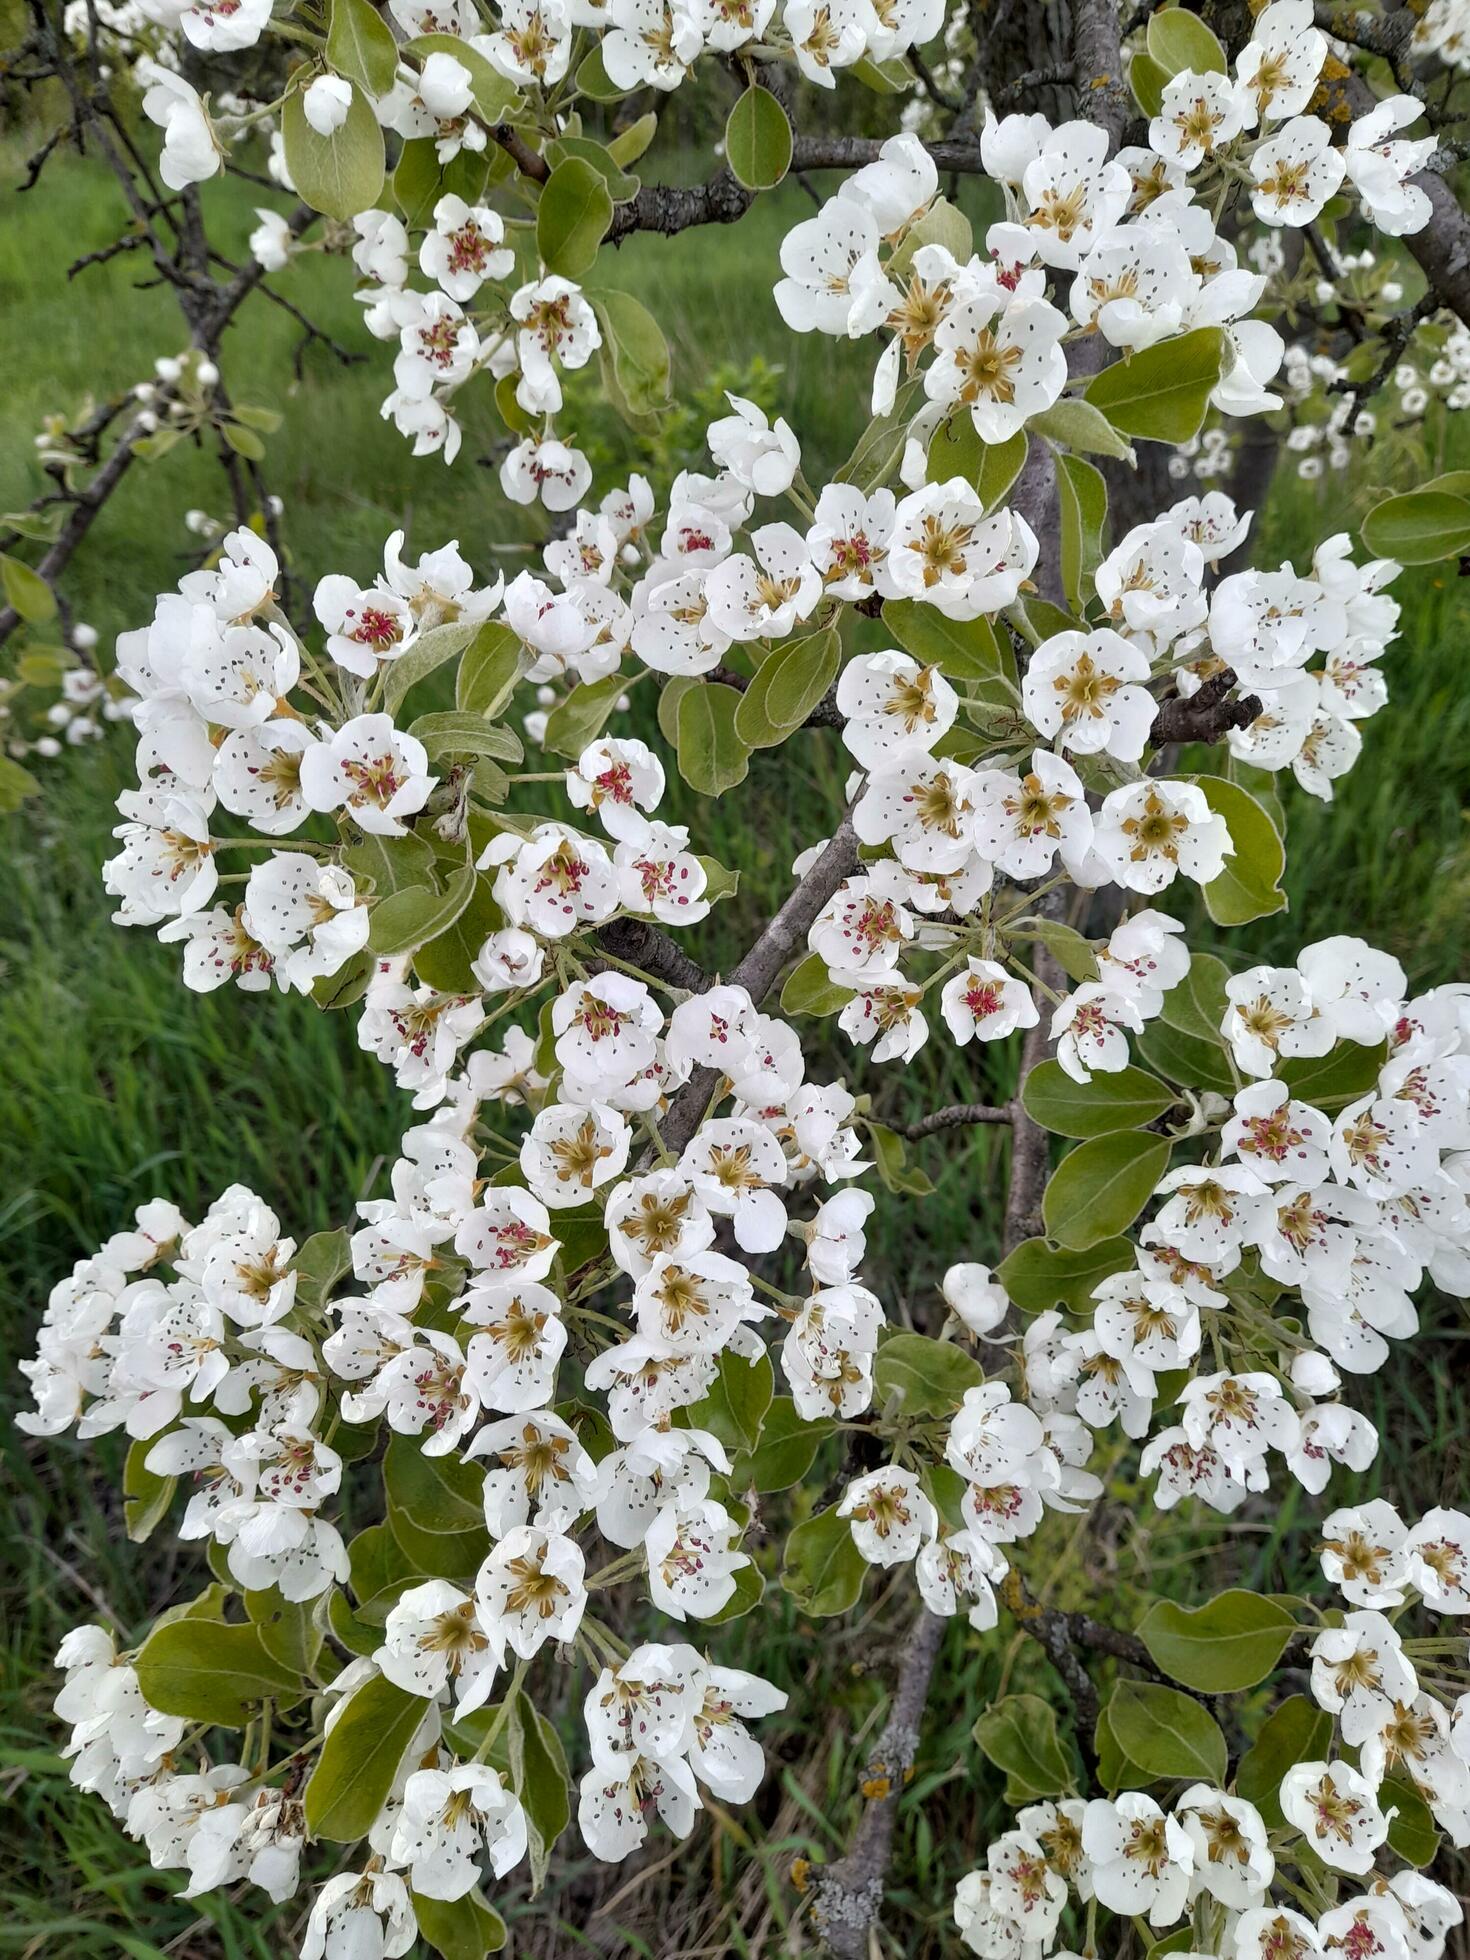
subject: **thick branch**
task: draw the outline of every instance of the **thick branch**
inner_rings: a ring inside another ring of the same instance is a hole
[[[1010,1105],[996,1106],[976,1103],[943,1107],[912,1123],[889,1125],[900,1135],[912,1142],[949,1129],[986,1124],[1011,1124],[1014,1112]]]
[[[843,1960],[865,1960],[870,1950],[870,1933],[880,1914],[898,1804],[915,1759],[931,1676],[943,1641],[947,1621],[921,1608],[904,1643],[890,1712],[870,1762],[864,1784],[871,1797],[845,1857],[814,1872],[814,1918],[830,1949]]]
[[[1134,112],[1131,94],[1123,76],[1119,0],[1075,0],[1073,11],[1073,68],[1078,96],[1078,114],[1107,132],[1110,149],[1116,150],[1122,143],[1123,133]]]
[[[710,984],[707,974],[677,943],[650,922],[630,917],[613,919],[595,934],[596,943],[616,959],[638,968],[651,977],[688,992],[701,992]]]
[[[1150,731],[1150,739],[1155,748],[1170,743],[1217,742],[1232,730],[1247,728],[1262,714],[1262,700],[1255,694],[1232,698],[1231,691],[1237,684],[1234,670],[1227,668],[1205,680],[1192,697],[1174,696],[1161,704]]]
[[[498,123],[488,127],[490,138],[513,159],[520,174],[535,182],[543,184],[550,178],[550,166],[525,140],[515,126],[509,123]]]
[[[633,199],[616,206],[608,237],[614,244],[632,232],[647,231],[669,236],[691,227],[714,223],[729,224],[743,217],[754,200],[754,194],[743,187],[726,167],[703,185],[686,186],[649,185],[642,187]]]
[[[858,849],[850,815],[846,815],[827,846],[729,976],[729,984],[745,988],[758,1005],[831,897],[857,867]],[[699,1068],[675,1096],[660,1128],[665,1148],[677,1156],[695,1134],[721,1079],[715,1069]]]
[[[1071,1700],[1074,1732],[1090,1778],[1095,1766],[1093,1739],[1099,1708],[1097,1690],[1074,1645],[1070,1616],[1046,1609],[1030,1596],[1018,1570],[1011,1566],[1001,1584],[1001,1596],[1023,1630],[1043,1648],[1068,1691]]]

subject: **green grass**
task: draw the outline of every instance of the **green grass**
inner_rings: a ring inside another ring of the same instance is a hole
[[[384,1069],[357,1050],[351,1021],[289,1000],[186,994],[173,950],[111,925],[97,875],[131,755],[121,732],[104,747],[45,767],[45,797],[5,825],[0,873],[0,1271],[7,1352],[25,1354],[47,1288],[149,1196],[164,1191],[193,1211],[236,1178],[262,1192],[298,1236],[337,1221],[380,1180],[406,1112]],[[104,1609],[130,1631],[201,1584],[202,1562],[163,1532],[143,1556],[125,1546],[113,1483],[117,1449],[26,1443],[6,1431],[11,1510],[4,1557],[5,1698],[0,1708],[0,1767],[13,1821],[0,1855],[0,1953],[266,1955],[288,1952],[296,1911],[176,1900],[177,1882],[149,1872],[95,1802],[72,1793],[52,1756],[50,1655],[65,1628]],[[1403,635],[1385,663],[1393,695],[1331,810],[1287,786],[1290,912],[1236,935],[1204,934],[1232,959],[1291,956],[1304,939],[1358,930],[1400,955],[1418,985],[1466,971],[1470,694],[1462,678],[1470,605],[1450,567],[1402,579]],[[460,465],[417,460],[377,414],[389,356],[362,333],[345,261],[295,267],[286,290],[368,361],[344,372],[317,346],[282,401],[299,328],[261,299],[232,328],[223,356],[234,397],[286,409],[267,464],[300,575],[369,571],[405,511],[418,549],[456,535],[477,567],[517,566],[527,519],[503,503],[492,467],[493,416],[474,409]],[[708,1950],[777,1953],[795,1900],[782,1874],[791,1854],[836,1851],[854,1815],[864,1724],[879,1710],[886,1652],[867,1629],[805,1629],[778,1594],[722,1650],[793,1688],[791,1712],[762,1726],[776,1770],[758,1806],[700,1833],[697,1849],[611,1908],[626,1951],[667,1953],[665,1928]],[[133,288],[141,263],[124,258],[65,282],[65,262],[114,236],[121,210],[109,180],[89,168],[58,163],[0,226],[0,509],[22,502],[38,485],[30,444],[42,414],[133,383],[181,339],[169,297]],[[802,434],[813,480],[831,471],[866,418],[868,354],[784,334],[769,294],[781,235],[810,206],[794,186],[732,228],[675,242],[634,239],[598,274],[653,303],[670,331],[681,392],[769,363],[768,398]],[[946,1670],[948,1695],[903,1812],[895,1868],[907,1952],[943,1951],[950,1888],[987,1841],[999,1795],[967,1737],[975,1712],[1003,1683],[1050,1691],[1033,1649],[956,1635]],[[1057,1571],[1061,1598],[1100,1584],[1121,1601],[1145,1584],[1196,1597],[1226,1582],[1285,1585],[1310,1570],[1311,1504],[1178,1530],[1121,1475],[1072,1556],[1072,1528],[1053,1527],[1027,1564]],[[823,735],[756,759],[748,782],[713,809],[676,787],[671,807],[744,881],[701,943],[725,966],[784,885],[792,855],[831,823],[846,767],[834,737]],[[105,636],[141,622],[187,563],[186,507],[219,508],[219,474],[209,457],[178,451],[136,475],[99,524],[67,580],[75,609]],[[869,1275],[895,1318],[926,1313],[937,1273],[955,1256],[993,1254],[1002,1198],[999,1140],[985,1129],[922,1150],[937,1189],[921,1204],[879,1207]],[[1426,1504],[1457,1488],[1449,1342],[1464,1320],[1445,1306],[1362,1398],[1386,1432],[1384,1459],[1368,1482]],[[630,1874],[606,1880],[571,1847],[545,1900],[509,1907],[523,1951],[581,1951],[592,1913]],[[1281,485],[1263,522],[1263,562],[1308,555],[1314,536],[1352,523],[1372,496],[1374,459],[1351,484]],[[911,1110],[1007,1090],[985,1073],[1005,1064],[934,1041],[910,1070],[881,1076],[882,1106]],[[242,249],[253,197],[234,183],[206,192],[229,211],[227,251]],[[831,1048],[813,1066],[865,1086],[856,1057]]]

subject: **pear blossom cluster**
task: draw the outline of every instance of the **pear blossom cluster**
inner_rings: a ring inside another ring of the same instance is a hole
[[[1061,1952],[1062,1917],[1074,1899],[1092,1921],[1098,1909],[1139,1919],[1161,1933],[1188,1920],[1198,1950],[1226,1960],[1263,1960],[1268,1953],[1315,1960],[1344,1949],[1394,1960],[1444,1952],[1446,1934],[1463,1923],[1462,1905],[1448,1889],[1410,1867],[1391,1868],[1390,1831],[1397,1809],[1387,1777],[1412,1786],[1453,1845],[1470,1843],[1470,1692],[1455,1691],[1456,1670],[1445,1655],[1458,1641],[1404,1633],[1397,1622],[1411,1603],[1454,1624],[1470,1611],[1470,1516],[1439,1507],[1408,1527],[1392,1505],[1381,1499],[1335,1511],[1322,1524],[1321,1566],[1346,1607],[1310,1639],[1310,1695],[1332,1724],[1325,1755],[1292,1763],[1280,1780],[1281,1825],[1271,1828],[1255,1802],[1204,1782],[1185,1789],[1167,1810],[1148,1793],[1128,1791],[1111,1798],[1066,1797],[1021,1808],[1012,1827],[988,1846],[984,1866],[960,1880],[953,1907],[964,1944],[981,1956]],[[1308,1902],[1286,1875],[1304,1858],[1351,1883],[1346,1897],[1310,1917],[1297,1907]]]
[[[259,1193],[234,1183],[197,1220],[158,1197],[52,1290],[28,1359],[27,1435],[127,1438],[130,1484],[187,1490],[174,1526],[254,1623],[263,1595],[319,1634],[297,1698],[223,1760],[198,1723],[149,1704],[150,1650],[84,1625],[56,1655],[69,1771],[191,1896],[246,1881],[281,1902],[312,1880],[311,1758],[381,1694],[410,1710],[392,1787],[305,1915],[304,1960],[387,1960],[430,1934],[426,1909],[536,1866],[539,1828],[516,1748],[550,1669],[575,1669],[577,1824],[588,1852],[609,1865],[757,1793],[784,1688],[728,1663],[730,1632],[768,1584],[746,1391],[815,1433],[863,1433],[827,1502],[843,1547],[983,1637],[1024,1582],[1028,1539],[1100,1503],[1123,1435],[1157,1508],[1235,1513],[1283,1472],[1313,1498],[1376,1463],[1379,1433],[1344,1390],[1417,1333],[1421,1286],[1470,1297],[1470,989],[1413,990],[1401,962],[1353,935],[1308,942],[1290,967],[1195,954],[1178,913],[1258,867],[1245,785],[1269,772],[1328,802],[1386,698],[1398,566],[1329,536],[1305,568],[1230,570],[1253,519],[1220,490],[1185,497],[1098,551],[1061,606],[1044,604],[1055,546],[973,462],[1107,421],[1078,391],[1078,354],[1103,344],[1125,360],[1202,328],[1224,337],[1211,408],[1228,421],[1299,404],[1302,361],[1258,310],[1283,255],[1235,244],[1246,202],[1267,229],[1311,227],[1346,186],[1380,232],[1407,236],[1428,221],[1417,98],[1393,95],[1339,128],[1311,112],[1331,51],[1307,0],[1270,0],[1230,73],[1173,74],[1143,144],[1116,152],[1092,124],[986,112],[979,152],[1005,203],[979,254],[917,135],[899,134],[784,240],[775,303],[792,331],[881,340],[870,407],[894,432],[887,465],[808,483],[797,432],[739,394],[704,432],[710,467],[600,486],[567,421],[568,384],[612,334],[599,297],[550,267],[497,207],[446,190],[419,225],[377,207],[352,214],[351,253],[368,332],[396,350],[384,414],[420,453],[459,453],[458,390],[485,376],[514,430],[500,491],[557,521],[529,567],[483,577],[453,543],[414,555],[396,530],[367,579],[330,571],[312,589],[309,627],[286,614],[278,555],[252,528],[197,524],[208,554],[116,649],[138,753],[103,879],[118,921],[180,946],[184,985],[341,1005],[410,1106],[394,1159],[347,1229],[299,1244]],[[1460,1910],[1444,1887],[1388,1864],[1396,1783],[1408,1782],[1452,1843],[1470,1843],[1470,1714],[1457,1621],[1470,1610],[1470,1516],[1444,1506],[1411,1523],[1380,1498],[1331,1511],[1318,1555],[1344,1606],[1302,1630],[1330,1741],[1281,1779],[1278,1824],[1221,1779],[1028,1805],[955,1895],[958,1934],[983,1960],[1043,1960],[1100,1910],[1188,1933],[1197,1960],[1438,1960]],[[1084,1297],[1025,1315],[1001,1271],[960,1256],[942,1276],[942,1354],[967,1384],[921,1423],[882,1384],[888,1344],[916,1337],[865,1271],[875,1171],[896,1187],[876,1065],[909,1062],[934,1033],[983,1069],[989,1042],[1045,1044],[1064,1095],[1100,1099],[1174,1035],[1209,1051],[1203,1082],[1171,1088],[1137,1142],[1169,1163]],[[400,66],[377,97],[311,55],[290,83],[310,131],[331,142],[362,113],[448,167],[486,150],[498,83],[535,101],[545,144],[580,140],[574,77],[590,43],[613,86],[672,91],[702,56],[789,60],[810,83],[923,46],[944,24],[937,0],[388,1]],[[832,682],[808,707],[845,768],[841,839],[812,841],[790,868],[794,900],[846,839],[857,842],[780,952],[853,1049],[853,1079],[814,1072],[792,995],[770,1012],[771,975],[707,976],[669,935],[703,923],[732,882],[666,804],[691,691],[747,694],[808,639]],[[237,55],[271,30],[265,0],[138,0],[137,17],[165,37],[135,67],[171,191],[215,176],[253,109],[196,91],[178,54]],[[1213,771],[1178,762],[1160,713],[1235,695]],[[421,1558],[408,1490],[453,1498],[455,1563]],[[263,207],[249,249],[273,273],[299,250],[291,224]],[[219,380],[182,360],[159,369],[159,428],[183,424],[176,390]],[[1432,0],[1415,37],[1454,60],[1459,6]],[[1222,468],[1229,438],[1212,428],[1173,460],[1204,480]],[[1063,921],[1066,891],[1117,901],[1095,939]],[[408,697],[457,660],[454,713],[415,713]],[[1451,334],[1428,379],[1455,406],[1467,349]],[[78,680],[55,727],[83,740],[101,697]],[[1288,1879],[1308,1862],[1355,1884],[1344,1899]],[[1346,403],[1318,440],[1333,459],[1359,426]],[[842,645],[851,613],[879,623],[876,651]],[[1407,1607],[1450,1620],[1452,1635],[1406,1633]]]
[[[965,1480],[963,1537],[1003,1544],[1035,1531],[1047,1507],[1066,1510],[1095,1501],[1102,1488],[1088,1469],[1092,1433],[1115,1425],[1143,1445],[1140,1466],[1164,1511],[1191,1497],[1226,1515],[1270,1485],[1273,1457],[1313,1496],[1324,1492],[1334,1465],[1360,1472],[1374,1463],[1380,1438],[1370,1419],[1337,1397],[1344,1377],[1372,1375],[1420,1325],[1413,1297],[1424,1279],[1459,1297],[1470,1283],[1470,996],[1457,984],[1409,998],[1398,961],[1344,935],[1306,948],[1293,968],[1256,967],[1226,978],[1222,1033],[1243,1084],[1230,1099],[1214,1094],[1193,1125],[1209,1154],[1164,1176],[1129,1266],[1095,1287],[1089,1325],[1074,1326],[1056,1309],[1031,1316],[1018,1350],[1024,1404],[1002,1380],[969,1390],[949,1429],[944,1458]],[[1143,911],[1117,929],[1097,960],[1102,980],[1083,984],[1053,1019],[1062,1068],[1111,1071],[1128,1065],[1128,1031],[1158,1013],[1189,967],[1177,922]],[[855,1544],[875,1564],[915,1559],[941,1537],[936,1513],[909,1471],[874,1472],[848,1489]],[[1010,1312],[1006,1293],[985,1268],[962,1263],[944,1276],[943,1296],[959,1326],[980,1341],[990,1340]],[[1281,1071],[1356,1051],[1372,1059],[1370,1081],[1328,1115],[1281,1079]],[[953,981],[956,1014],[975,1015],[969,992],[1003,995],[1014,979],[971,958]],[[1282,1301],[1264,1321],[1241,1288],[1255,1274],[1277,1295],[1299,1295],[1300,1337],[1281,1327]],[[1221,1334],[1234,1317],[1242,1354],[1263,1334],[1276,1346],[1268,1367],[1222,1368]],[[1187,1373],[1173,1410],[1159,1411],[1160,1378]],[[1021,1026],[1037,1013],[1023,989]],[[1205,1328],[1212,1329],[1214,1368],[1208,1367]]]
[[[1464,1914],[1453,1892],[1409,1866],[1380,1875],[1373,1856],[1386,1839],[1389,1823],[1366,1780],[1347,1763],[1300,1763],[1282,1781],[1281,1804],[1289,1830],[1271,1832],[1256,1804],[1204,1782],[1190,1786],[1166,1809],[1147,1792],[1126,1791],[1114,1798],[1063,1798],[1021,1808],[1014,1826],[988,1846],[985,1865],[960,1880],[953,1915],[964,1946],[988,1960],[1004,1954],[1069,1956],[1061,1940],[1063,1915],[1073,1899],[1086,1910],[1089,1925],[1100,1908],[1160,1931],[1186,1923],[1198,1942],[1189,1949],[1216,1960],[1265,1960],[1269,1954],[1312,1960],[1345,1950],[1400,1960],[1418,1952],[1437,1960]],[[1313,1916],[1272,1895],[1278,1872],[1301,1842],[1363,1887]]]

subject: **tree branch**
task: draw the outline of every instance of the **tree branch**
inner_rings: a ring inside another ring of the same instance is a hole
[[[618,960],[637,967],[651,977],[688,992],[702,992],[709,984],[709,976],[675,941],[650,922],[632,917],[620,917],[597,929],[594,942]]]
[[[1131,94],[1123,75],[1118,0],[1073,0],[1073,70],[1077,85],[1079,115],[1106,131],[1111,151],[1118,149],[1134,110]]]
[[[1217,742],[1232,730],[1249,727],[1262,713],[1262,701],[1255,694],[1231,698],[1231,690],[1238,684],[1233,669],[1227,668],[1205,680],[1192,697],[1174,696],[1161,704],[1150,731],[1150,742],[1157,748],[1170,743]]]
[[[974,1125],[997,1124],[1011,1124],[1014,1112],[1010,1105],[998,1106],[974,1103],[942,1107],[909,1124],[893,1123],[887,1125],[901,1136],[913,1142],[946,1130]]]
[[[900,1656],[893,1700],[864,1781],[870,1799],[844,1858],[813,1871],[815,1923],[833,1952],[843,1960],[865,1960],[870,1951],[870,1934],[880,1915],[898,1804],[915,1759],[929,1684],[948,1622],[922,1607],[911,1627]]]
[[[858,866],[858,846],[849,813],[815,862],[728,977],[731,985],[744,987],[758,1006],[826,903]],[[695,1134],[721,1079],[716,1069],[698,1068],[674,1098],[659,1130],[665,1148],[677,1156]]]

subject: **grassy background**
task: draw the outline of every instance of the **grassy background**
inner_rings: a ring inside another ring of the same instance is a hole
[[[406,1112],[385,1071],[357,1050],[350,1021],[289,1000],[186,994],[173,950],[112,926],[98,880],[116,793],[131,773],[121,733],[102,748],[45,765],[45,798],[5,825],[0,881],[0,1284],[7,1353],[26,1354],[47,1288],[149,1196],[164,1191],[192,1211],[235,1178],[261,1191],[297,1235],[343,1220],[349,1201],[377,1189]],[[161,1533],[142,1556],[127,1548],[108,1477],[116,1450],[28,1443],[4,1429],[12,1517],[3,1556],[4,1700],[0,1707],[0,1771],[13,1822],[0,1846],[0,1953],[287,1954],[300,1909],[259,1912],[260,1895],[179,1902],[177,1880],[149,1872],[98,1804],[71,1791],[52,1751],[50,1655],[66,1627],[102,1613],[131,1634],[162,1606],[199,1590],[203,1562]],[[887,1629],[904,1613],[903,1580],[870,1593],[855,1625],[803,1628],[774,1589],[759,1613],[712,1648],[790,1686],[791,1713],[762,1726],[775,1771],[757,1806],[707,1823],[680,1856],[655,1832],[648,1859],[607,1876],[571,1847],[536,1906],[506,1905],[522,1951],[778,1952],[794,1943],[790,1856],[838,1854],[854,1816],[865,1725],[880,1719]],[[1289,957],[1304,939],[1358,930],[1400,955],[1417,985],[1464,974],[1470,865],[1463,815],[1470,783],[1470,691],[1462,680],[1470,605],[1450,571],[1404,577],[1402,638],[1385,663],[1393,696],[1331,811],[1289,788],[1291,910],[1217,946],[1228,958]],[[462,462],[416,461],[378,414],[389,357],[362,332],[345,261],[293,267],[283,288],[368,361],[344,371],[314,346],[282,399],[300,329],[261,298],[233,326],[222,357],[235,399],[286,409],[267,464],[300,575],[371,572],[386,534],[407,516],[412,548],[456,537],[479,570],[522,564],[527,520],[499,496],[491,415],[472,408]],[[172,302],[126,257],[66,281],[67,262],[117,236],[122,205],[108,177],[61,161],[0,225],[0,509],[15,507],[39,487],[30,442],[44,414],[133,383],[181,339]],[[671,334],[681,397],[747,375],[803,436],[811,480],[823,481],[866,418],[868,353],[785,334],[770,297],[780,236],[810,206],[793,186],[726,231],[626,244],[597,278],[641,293]],[[1165,1529],[1120,1468],[1095,1519],[1054,1524],[1026,1562],[1063,1603],[1101,1585],[1125,1614],[1133,1586],[1200,1597],[1228,1582],[1281,1586],[1310,1571],[1310,1519],[1293,1490],[1277,1509]],[[1032,1649],[952,1634],[945,1700],[901,1814],[895,1870],[901,1951],[947,1951],[951,1888],[997,1827],[999,1790],[968,1737],[975,1713],[1003,1685],[1051,1689]],[[698,839],[745,875],[740,897],[704,943],[724,960],[769,910],[795,851],[830,824],[845,768],[833,736],[756,758],[750,780],[715,812],[684,796]],[[141,622],[188,563],[185,508],[220,509],[221,479],[209,457],[179,450],[133,478],[100,521],[67,581],[74,608],[104,635]],[[923,1151],[937,1190],[921,1205],[880,1208],[869,1274],[893,1317],[918,1312],[949,1258],[993,1253],[1000,1203],[996,1137],[983,1130]],[[1422,1504],[1465,1490],[1450,1383],[1461,1310],[1438,1305],[1421,1340],[1361,1392],[1386,1435],[1382,1463],[1356,1485]],[[1263,562],[1306,555],[1324,530],[1348,526],[1372,497],[1380,462],[1370,455],[1351,483],[1280,484],[1263,521]],[[938,1041],[881,1086],[898,1111],[1005,1090],[976,1074],[998,1063]],[[208,188],[235,252],[252,223],[249,186]],[[588,376],[578,391],[607,463],[619,439]],[[0,183],[16,179],[16,154],[0,151]],[[699,427],[678,433],[693,462]]]

